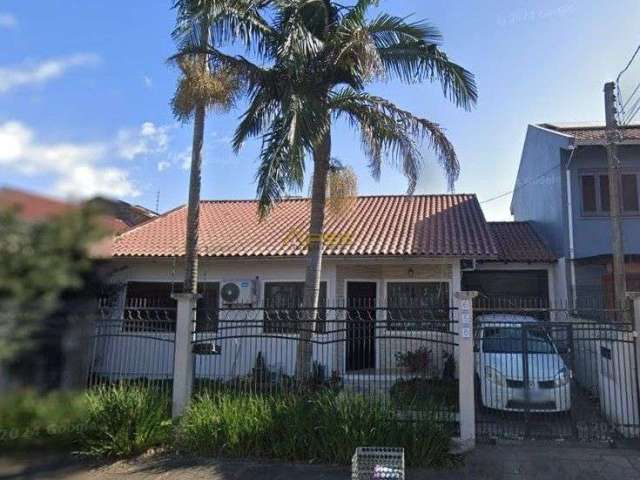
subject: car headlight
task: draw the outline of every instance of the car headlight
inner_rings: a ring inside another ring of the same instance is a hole
[[[506,387],[506,380],[504,376],[500,372],[493,368],[485,365],[485,377],[491,382],[497,385],[502,387]]]
[[[556,387],[560,387],[565,385],[570,382],[571,376],[571,371],[569,370],[565,367],[561,368],[554,378],[554,383]]]

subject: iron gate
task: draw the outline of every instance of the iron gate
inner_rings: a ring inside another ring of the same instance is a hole
[[[591,321],[572,318],[567,314],[563,321],[540,321],[523,312],[519,315],[507,314],[482,314],[476,320],[474,342],[477,434],[480,439],[508,438],[513,439],[572,439],[584,441],[611,441],[624,438],[637,438],[640,433],[637,361],[631,324],[619,322]],[[556,319],[558,312],[551,312]]]
[[[299,307],[287,309],[254,308],[229,308],[200,313],[201,321],[206,318],[209,328],[194,327],[193,350],[195,354],[193,392],[195,396],[217,392],[233,395],[303,395],[325,391],[344,396],[358,396],[380,407],[390,408],[398,418],[406,422],[428,413],[453,430],[457,430],[458,406],[458,385],[454,353],[457,343],[456,324],[453,320],[453,309],[404,308],[402,312],[397,309],[377,308],[374,303],[368,303],[366,308],[322,308],[311,337],[312,355],[312,374],[310,380],[301,385],[296,378],[296,355],[301,332],[309,322],[304,318],[305,311]]]

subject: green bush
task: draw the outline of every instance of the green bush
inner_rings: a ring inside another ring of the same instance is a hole
[[[440,410],[444,409],[452,411],[458,411],[458,384],[457,380],[413,378],[408,380],[399,380],[391,387],[390,392],[391,398],[398,407],[410,410]]]
[[[224,393],[206,394],[196,398],[180,421],[176,438],[178,448],[195,454],[204,455],[243,457],[248,456],[294,461],[348,464],[356,446],[404,446],[408,465],[441,466],[449,462],[450,435],[429,416],[409,420],[401,418],[392,405],[387,402],[360,396],[324,392],[305,396],[261,396]]]
[[[141,386],[121,385],[117,386],[100,387],[87,393],[87,418],[81,441],[82,452],[95,456],[112,457],[127,457],[142,453],[150,448],[168,443],[171,436],[170,403],[168,395]]]
[[[0,400],[0,450],[26,450],[37,448],[64,450],[71,449],[76,446],[79,434],[83,429],[87,413],[87,402],[83,393],[52,393],[44,395],[31,390],[26,390],[5,394]]]

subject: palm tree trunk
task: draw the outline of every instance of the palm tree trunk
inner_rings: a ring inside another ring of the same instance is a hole
[[[199,207],[200,199],[202,155],[205,119],[206,110],[204,105],[198,105],[194,113],[194,123],[192,153],[190,172],[189,195],[187,211],[186,241],[184,291],[186,293],[197,293],[198,265],[197,245],[198,241]]]
[[[311,376],[312,364],[312,347],[311,340],[317,318],[322,264],[324,222],[326,201],[327,179],[330,163],[331,144],[330,129],[314,150],[314,168],[312,184],[310,225],[309,230],[308,248],[303,301],[303,311],[301,315],[302,321],[299,341],[297,346],[296,367],[296,378],[299,382],[303,382]]]
[[[198,256],[197,252],[201,179],[202,155],[204,136],[204,132],[206,112],[206,104],[198,103],[194,112],[194,122],[188,203],[187,212],[184,292],[197,294],[198,286],[197,282],[198,276]],[[205,18],[201,26],[201,42],[204,47],[208,46],[210,22]],[[208,69],[208,59],[206,54],[198,55],[198,60],[202,63],[202,67],[206,72]]]

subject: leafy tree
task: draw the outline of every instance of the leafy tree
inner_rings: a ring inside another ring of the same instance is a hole
[[[297,377],[302,380],[310,375],[312,353],[310,341],[317,313],[322,260],[324,225],[327,196],[327,179],[331,170],[331,130],[334,120],[343,119],[360,132],[362,146],[372,175],[378,179],[384,162],[400,169],[407,178],[409,194],[414,191],[423,160],[419,146],[425,141],[434,152],[452,187],[459,173],[459,164],[454,148],[439,125],[400,108],[388,100],[368,93],[365,89],[374,80],[399,80],[406,83],[433,81],[440,83],[444,95],[460,107],[470,109],[478,98],[473,75],[449,59],[440,47],[441,36],[437,29],[424,21],[413,21],[386,13],[370,15],[369,10],[378,4],[378,0],[359,0],[349,8],[329,0],[275,0],[269,1],[229,0],[228,4],[252,25],[252,36],[245,36],[259,62],[254,62],[244,56],[227,54],[211,43],[206,50],[212,62],[236,72],[246,83],[249,105],[241,120],[234,137],[234,146],[237,151],[250,136],[261,136],[263,141],[257,178],[261,214],[266,215],[272,205],[292,189],[300,189],[303,184],[307,157],[313,161],[309,237],[303,306],[310,314],[301,330],[297,356]],[[183,44],[184,52],[202,51],[202,44]],[[204,1],[199,8],[207,8]]]
[[[94,263],[90,256],[90,247],[106,235],[93,211],[85,207],[43,223],[29,223],[22,221],[14,210],[0,210],[0,300],[0,362],[8,363],[37,349],[47,337],[53,334],[59,335],[58,326],[47,323],[53,314],[63,309],[66,299],[77,295],[85,289],[93,275]]]

